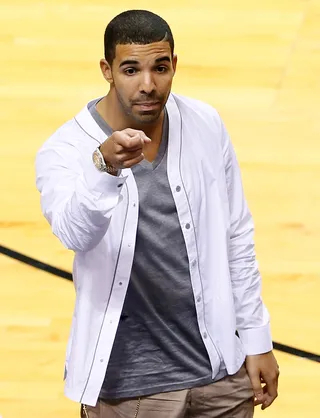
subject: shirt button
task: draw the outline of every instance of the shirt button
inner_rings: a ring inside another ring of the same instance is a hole
[[[176,189],[177,192],[180,192],[181,191],[181,187],[179,186],[177,186]]]
[[[201,297],[199,295],[197,298],[197,302],[201,302]]]
[[[204,339],[208,338],[207,337],[207,333],[205,331],[203,334]]]
[[[136,207],[136,203],[135,204],[134,202],[133,207]]]
[[[119,286],[122,286],[122,282],[119,282]]]
[[[104,361],[104,359],[100,359],[100,362],[103,363]]]
[[[119,183],[117,187],[119,188],[123,186],[123,183],[120,183],[120,185]]]
[[[192,267],[195,267],[197,262],[198,261],[194,260],[192,262]]]
[[[190,229],[190,224],[188,223],[185,225],[186,229]]]

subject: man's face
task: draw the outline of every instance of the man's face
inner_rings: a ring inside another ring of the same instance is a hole
[[[125,115],[133,120],[138,124],[152,124],[158,119],[166,103],[170,93],[177,60],[176,56],[172,57],[171,49],[169,43],[165,41],[161,41],[145,45],[133,44],[124,44],[116,46],[116,55],[111,67],[113,83],[118,100]]]

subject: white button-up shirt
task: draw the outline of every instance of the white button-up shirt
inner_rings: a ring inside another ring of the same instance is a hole
[[[223,359],[229,375],[237,372],[247,355],[264,353],[272,349],[268,312],[261,299],[261,280],[255,256],[253,236],[254,226],[243,192],[240,171],[230,139],[217,112],[210,106],[198,101],[171,94],[166,105],[169,118],[169,131],[167,172],[186,246],[199,328],[212,365],[212,377],[216,375]],[[73,276],[76,293],[76,302],[67,350],[65,395],[75,401],[94,406],[100,393],[126,294],[134,255],[139,206],[138,191],[131,169],[123,169],[118,177],[99,172],[92,163],[92,153],[97,146],[106,140],[105,134],[95,122],[86,106],[76,117],[65,124],[47,140],[38,153],[36,161],[37,187],[41,194],[42,210],[54,233],[67,248],[75,252]]]

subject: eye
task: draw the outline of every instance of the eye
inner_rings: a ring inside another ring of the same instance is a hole
[[[157,68],[157,72],[160,73],[164,73],[169,69],[165,66],[160,66],[158,67]]]
[[[137,70],[134,68],[128,68],[124,70],[125,74],[130,76],[135,74]]]

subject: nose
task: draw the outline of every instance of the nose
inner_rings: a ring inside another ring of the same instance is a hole
[[[150,95],[155,89],[155,84],[152,76],[153,75],[148,72],[146,72],[141,74],[140,91],[141,94],[145,94]]]

